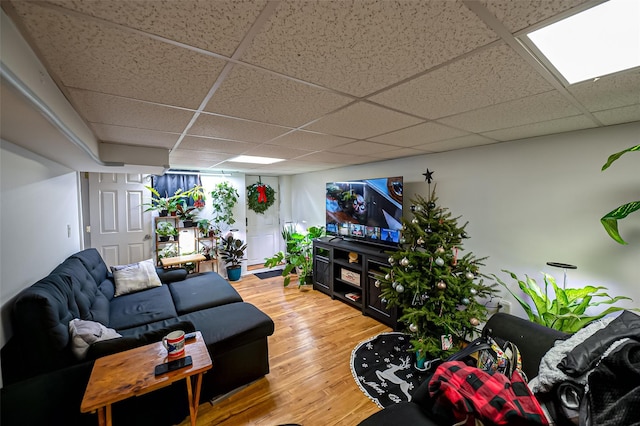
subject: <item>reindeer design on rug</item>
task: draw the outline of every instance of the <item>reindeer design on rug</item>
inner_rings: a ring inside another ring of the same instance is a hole
[[[387,364],[387,369],[382,371],[378,370],[375,372],[378,378],[383,381],[387,381],[395,384],[399,386],[401,390],[406,396],[408,401],[411,401],[411,396],[409,392],[413,384],[407,382],[396,375],[396,372],[400,370],[404,370],[410,367],[410,358],[408,355],[405,359],[401,359],[401,365],[391,364]]]

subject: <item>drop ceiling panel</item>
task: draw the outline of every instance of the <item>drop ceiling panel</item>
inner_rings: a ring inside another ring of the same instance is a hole
[[[552,90],[552,86],[538,74],[514,51],[507,44],[500,44],[490,48],[481,50],[476,53],[372,97],[372,101],[426,118],[434,119],[515,99]]]
[[[249,119],[274,124],[297,127],[349,103],[352,99],[337,94],[265,72],[244,67],[235,66],[230,75],[216,92],[206,107],[206,111]]]
[[[269,142],[269,144],[285,146],[298,149],[311,150],[315,151],[329,149],[336,146],[355,141],[351,139],[335,136],[298,130],[292,132],[288,133]]]
[[[375,157],[381,159],[392,159],[408,157],[425,154],[426,151],[413,148],[401,148],[399,149],[395,149],[388,151],[377,153],[370,153],[370,156]]]
[[[433,122],[428,122],[373,138],[368,139],[372,141],[385,143],[393,145],[408,147],[414,147],[425,143],[432,142],[444,139],[459,137],[469,133]]]
[[[467,130],[471,132],[487,132],[493,130],[507,128],[534,123],[538,121],[547,121],[577,115],[581,112],[565,98],[557,92],[553,91],[525,98],[456,115],[438,120],[441,123]]]
[[[386,110],[378,106],[363,102],[358,102],[337,112],[327,116],[312,124],[305,129],[330,134],[358,139],[364,139],[410,126],[421,122],[421,120],[404,114]]]
[[[138,101],[130,99],[83,90],[71,89],[70,94],[73,103],[82,110],[85,118],[88,122],[146,129],[152,129],[173,132],[182,132],[193,115],[193,111],[179,109],[151,103]]]
[[[392,146],[384,144],[377,143],[365,141],[358,141],[343,145],[330,149],[331,152],[340,153],[351,155],[358,155],[364,153],[371,155],[378,153],[389,151],[397,149],[397,147]]]
[[[584,105],[592,112],[608,109],[640,104],[640,69],[631,72],[603,77],[596,81],[588,81],[567,87],[568,89],[576,98],[580,102]]]
[[[290,159],[302,156],[312,152],[308,150],[303,150],[282,146],[266,144],[262,144],[245,152],[246,155],[267,157],[285,159]]]
[[[596,126],[593,121],[582,115],[567,117],[560,119],[552,120],[524,125],[520,126],[483,133],[486,136],[501,141],[505,141],[523,139],[547,134],[560,133],[575,130],[591,128]]]
[[[91,126],[94,130],[96,134],[101,141],[119,143],[131,145],[149,146],[160,147],[169,149],[173,147],[180,135],[179,134],[134,128],[92,123]]]
[[[496,143],[495,140],[483,137],[479,135],[469,135],[461,137],[434,142],[414,147],[414,149],[418,149],[430,152],[442,152],[476,146],[485,145]]]
[[[640,121],[640,105],[636,104],[631,106],[618,108],[594,113],[597,119],[601,121],[603,124],[608,125],[620,124],[635,121]]]
[[[188,161],[198,159],[196,160],[208,161],[213,163],[226,160],[235,156],[237,154],[229,153],[214,153],[206,151],[202,151],[185,149],[179,149],[173,150],[170,154],[170,158],[178,160],[184,160]]]
[[[291,130],[287,128],[269,125],[256,122],[206,114],[201,114],[197,119],[192,127],[188,130],[188,134],[198,136],[203,136],[227,139],[232,139],[241,141],[262,143],[281,135]]]
[[[149,101],[194,108],[198,106],[222,69],[224,62],[217,59],[110,26],[98,24],[90,20],[83,20],[25,2],[16,2],[17,10],[22,14],[36,44],[54,73],[59,77],[65,86],[73,87]]]
[[[330,164],[347,164],[350,160],[347,155],[337,153],[333,153],[328,151],[322,151],[320,152],[316,152],[306,155],[302,157],[296,158],[296,161],[313,162],[318,162]]]
[[[496,35],[459,1],[410,1],[394,2],[367,0],[349,2],[332,0],[320,1],[305,1],[290,0],[280,2],[274,15],[256,38],[242,59],[251,63],[330,88],[357,96],[364,96],[417,73],[426,70],[496,39]]]
[[[81,2],[74,0],[53,0],[51,3],[95,17],[177,41],[227,56],[231,56],[254,21],[266,4],[266,0],[217,0],[213,1],[201,0],[160,1],[156,0],[139,0],[126,2],[118,1],[89,1]]]
[[[581,4],[588,2],[590,0],[562,0],[524,1],[502,0],[478,0],[512,32],[515,32],[547,19]]]
[[[210,138],[186,136],[180,144],[178,150],[181,152],[186,150],[190,150],[206,152],[226,153],[238,155],[258,146],[260,144]]]

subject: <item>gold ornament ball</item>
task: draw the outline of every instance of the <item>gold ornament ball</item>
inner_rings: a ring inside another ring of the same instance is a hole
[[[477,318],[473,317],[469,320],[469,321],[472,326],[477,326],[481,323],[480,322]]]
[[[439,281],[437,284],[437,288],[441,290],[447,289],[446,288],[447,286],[445,282],[443,281]]]

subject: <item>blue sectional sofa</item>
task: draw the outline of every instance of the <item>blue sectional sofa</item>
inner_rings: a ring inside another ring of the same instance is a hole
[[[2,368],[3,378],[1,420],[2,425],[84,424],[93,425],[97,422],[95,414],[80,414],[80,404],[95,358],[157,341],[172,330],[201,331],[213,361],[213,369],[204,375],[201,398],[202,402],[260,378],[269,372],[267,337],[274,332],[274,323],[268,316],[251,304],[245,303],[235,289],[215,271],[188,275],[185,270],[157,270],[163,285],[136,292],[114,297],[115,289],[113,276],[96,249],[87,249],[69,257],[47,276],[20,293],[13,302],[12,315],[13,336],[2,350]],[[176,383],[168,388],[115,404],[113,408],[114,423],[119,425],[172,424],[179,422],[188,415],[184,383]],[[89,346],[86,358],[80,361],[72,354],[69,322],[75,318],[98,322],[117,331],[123,337],[97,342]]]

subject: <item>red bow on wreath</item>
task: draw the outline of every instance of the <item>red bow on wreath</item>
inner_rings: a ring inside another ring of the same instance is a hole
[[[256,200],[260,203],[265,203],[267,202],[266,187],[265,185],[259,185],[257,186],[258,196],[258,200]]]

